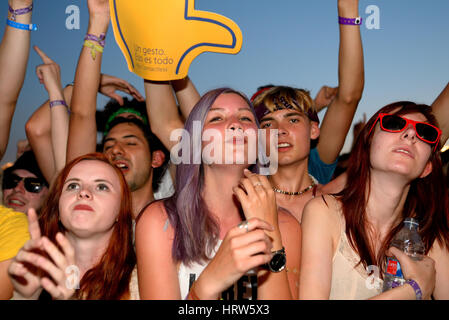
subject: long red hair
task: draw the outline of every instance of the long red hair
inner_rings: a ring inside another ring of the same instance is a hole
[[[126,297],[129,293],[129,284],[132,272],[136,263],[136,258],[132,240],[132,206],[131,195],[125,179],[121,171],[109,162],[107,158],[102,153],[91,153],[79,157],[67,164],[57,177],[50,191],[46,204],[43,208],[40,217],[41,233],[57,244],[55,237],[58,232],[65,233],[66,230],[59,220],[59,201],[63,188],[64,183],[72,168],[82,161],[90,161],[94,160],[106,163],[112,167],[119,178],[122,192],[121,204],[118,216],[107,248],[99,262],[85,273],[80,282],[80,289],[76,291],[74,297],[78,299],[94,300],[107,300],[120,299]]]
[[[412,181],[409,190],[400,219],[386,237],[379,252],[375,253],[368,235],[366,220],[366,206],[369,195],[370,175],[370,150],[373,134],[369,132],[377,119],[379,113],[392,113],[403,115],[416,112],[424,115],[429,123],[438,127],[437,121],[431,112],[431,108],[426,105],[418,105],[412,102],[402,101],[387,105],[374,114],[362,130],[357,138],[349,160],[348,171],[347,169],[348,183],[338,195],[342,205],[343,214],[346,222],[346,233],[351,245],[360,257],[360,262],[365,266],[378,265],[383,275],[385,260],[385,253],[393,237],[402,227],[402,219],[409,217],[417,218],[420,223],[419,231],[428,253],[436,239],[441,245],[449,248],[448,199],[447,188],[445,188],[444,175],[442,169],[442,164],[439,152],[433,152],[429,160],[432,164],[432,172],[424,178],[419,178]],[[437,147],[438,151],[441,145]]]

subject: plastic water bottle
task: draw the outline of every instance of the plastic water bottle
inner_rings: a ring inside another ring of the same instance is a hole
[[[391,245],[401,250],[413,259],[416,260],[422,260],[425,250],[424,244],[418,232],[419,223],[416,219],[410,218],[405,218],[403,227],[395,236],[392,241]],[[387,258],[386,268],[384,276],[383,292],[401,285],[405,283],[405,281],[399,261],[391,256]]]

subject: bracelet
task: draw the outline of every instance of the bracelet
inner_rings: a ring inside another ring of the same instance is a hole
[[[412,279],[407,279],[405,283],[410,285],[413,289],[415,293],[416,297],[416,300],[422,300],[422,293],[421,289],[418,284],[417,282]]]
[[[107,34],[103,33],[98,37],[92,34],[86,34],[84,40],[88,40],[98,42],[99,45],[103,47],[105,46],[105,39],[106,35]]]
[[[67,109],[68,107],[65,101],[63,100],[53,100],[55,101],[51,101],[50,104],[50,108],[52,108],[56,106],[62,105],[66,107]]]
[[[101,52],[101,54],[104,50],[104,48],[100,45],[96,44],[90,40],[85,40],[84,45],[84,46],[90,48],[91,50],[91,54],[94,61],[96,58],[97,52]]]
[[[7,23],[7,25],[14,28],[22,30],[32,31],[36,31],[37,29],[37,25],[35,24],[25,24],[19,23],[15,21],[9,20],[8,18]]]
[[[16,20],[16,16],[19,15],[28,14],[26,13],[32,12],[33,8],[33,4],[32,3],[29,7],[15,10],[9,5],[9,11],[11,14],[11,18],[10,20],[14,21]]]
[[[339,16],[339,24],[348,25],[361,25],[362,23],[362,19],[361,17],[357,17],[352,19],[353,18],[347,18]]]

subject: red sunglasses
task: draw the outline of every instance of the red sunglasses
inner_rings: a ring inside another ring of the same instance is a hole
[[[381,129],[388,132],[396,133],[404,131],[408,126],[410,124],[412,124],[415,130],[417,137],[421,140],[431,145],[435,144],[434,151],[435,151],[438,145],[438,142],[442,133],[440,129],[428,123],[416,121],[397,115],[393,114],[384,113],[380,113],[370,129],[369,134],[370,134],[379,119]]]

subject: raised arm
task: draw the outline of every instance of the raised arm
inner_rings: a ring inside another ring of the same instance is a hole
[[[180,129],[184,127],[184,122],[187,117],[194,106],[199,100],[200,96],[191,80],[188,77],[184,79],[167,82],[160,82],[145,80],[144,84],[145,88],[147,111],[152,131],[161,141],[169,151],[178,141],[170,141],[171,132],[176,129]],[[175,92],[181,111],[182,116],[179,113],[174,94]]]
[[[442,131],[441,142],[443,146],[449,137],[449,82],[447,85],[433,103],[432,108],[433,113],[437,119],[439,126]]]
[[[25,127],[27,136],[31,146],[34,152],[39,166],[46,180],[50,182],[55,175],[56,169],[54,157],[48,155],[53,155],[52,134],[51,123],[50,100],[47,100],[34,112],[27,122]],[[73,85],[68,85],[63,90],[64,99],[70,109]],[[65,152],[65,149],[60,151]],[[68,125],[68,119],[67,121],[67,127]]]
[[[326,163],[333,163],[337,158],[344,144],[346,137],[351,125],[356,109],[361,98],[364,86],[364,65],[362,43],[360,32],[360,26],[348,25],[340,25],[340,37],[339,60],[338,77],[339,81],[337,94],[329,106],[324,117],[320,130],[320,136],[317,148],[321,160]],[[359,0],[338,0],[338,12],[339,16],[347,18],[355,18],[359,16],[358,7]]]
[[[49,103],[51,123],[51,144],[55,170],[53,174],[57,173],[64,168],[66,161],[66,153],[68,132],[69,120],[68,107],[65,98],[61,83],[60,71],[60,67],[41,50],[36,45],[34,48],[41,58],[44,63],[36,68],[37,75],[41,83],[43,83],[49,95]],[[53,176],[51,176],[47,181],[52,181]]]
[[[96,151],[97,133],[95,118],[97,93],[100,83],[102,55],[102,48],[99,41],[90,40],[83,46],[78,63],[75,76],[75,82],[73,91],[67,150],[67,162],[81,155]],[[89,18],[89,24],[87,33],[98,38],[107,32],[110,20],[109,5],[109,1],[105,0],[88,0]]]
[[[193,108],[200,99],[201,98],[194,84],[190,78],[188,77],[183,79],[171,81],[172,86],[174,91],[182,114],[183,122],[185,121]]]
[[[0,46],[0,159],[2,158],[6,150],[8,143],[11,123],[20,91],[23,85],[29,56],[30,40],[30,31],[22,30],[6,25],[4,34]],[[13,10],[28,8],[34,2],[31,0],[9,0],[9,4]],[[29,12],[24,14],[16,15],[16,22],[23,24],[31,24],[32,13]]]

